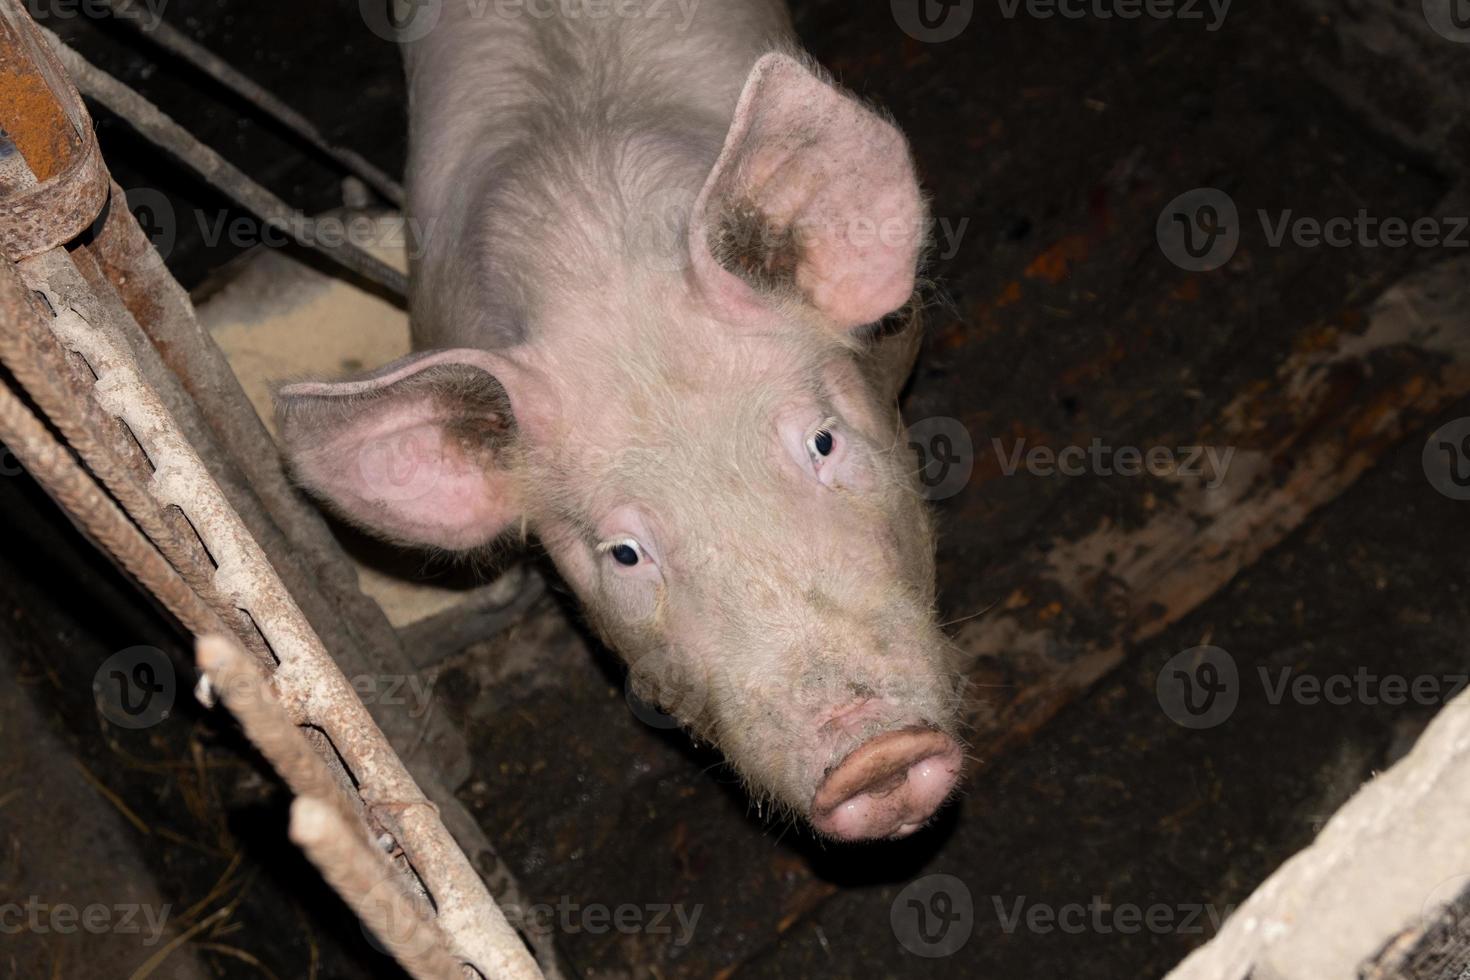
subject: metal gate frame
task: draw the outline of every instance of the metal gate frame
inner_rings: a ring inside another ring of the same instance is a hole
[[[383,711],[373,718],[343,670],[414,670],[383,614],[356,590],[352,570],[322,522],[290,487],[275,448],[212,340],[200,329],[187,297],[129,211],[101,158],[90,118],[67,71],[99,74],[32,21],[19,0],[0,2],[0,359],[25,395],[0,384],[0,438],[91,540],[146,589],[199,641],[200,698],[223,702],[295,793],[290,833],[329,882],[414,977],[463,978],[468,967],[484,978],[560,977],[551,936],[509,920],[490,893],[493,889],[513,916],[526,906],[515,883],[451,788],[469,771],[461,736],[440,716],[426,727]]]

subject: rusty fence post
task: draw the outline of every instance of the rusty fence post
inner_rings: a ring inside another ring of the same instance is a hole
[[[0,360],[29,401],[0,386],[0,435],[46,489],[99,547],[154,595],[189,632],[215,638],[201,646],[201,666],[245,728],[299,796],[290,831],[331,883],[374,929],[409,909],[426,923],[412,949],[384,940],[413,976],[451,977],[465,964],[486,978],[560,976],[548,936],[518,937],[455,835],[490,862],[490,884],[523,909],[517,889],[433,762],[419,760],[417,782],[344,676],[338,661],[362,663],[358,645],[378,642],[378,669],[413,670],[386,621],[346,612],[316,591],[311,572],[290,562],[293,526],[306,522],[314,561],[348,568],[320,525],[311,525],[281,472],[273,444],[231,414],[249,405],[221,377],[228,367],[194,320],[192,307],[132,219],[100,156],[87,112],[57,57],[17,0],[0,0]],[[155,346],[160,322],[168,338],[189,343],[186,363],[168,363]],[[390,881],[386,906],[375,906],[359,891],[365,881]],[[190,365],[214,373],[208,384],[191,388]],[[384,845],[402,854],[395,866],[386,859]],[[545,971],[532,959],[527,943],[538,949]],[[326,738],[305,738],[308,725]],[[335,641],[329,653],[321,629]]]

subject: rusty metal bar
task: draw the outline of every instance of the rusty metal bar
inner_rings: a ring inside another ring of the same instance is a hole
[[[451,942],[438,927],[422,896],[406,887],[399,869],[364,836],[362,824],[332,773],[288,715],[259,669],[232,640],[219,636],[202,636],[197,645],[198,661],[211,697],[216,696],[232,712],[249,738],[298,796],[292,807],[290,835],[329,882],[411,976],[425,980],[464,980],[460,965],[451,954]]]
[[[0,360],[88,465],[90,469],[189,586],[222,621],[230,624],[258,657],[267,653],[244,615],[216,590],[212,579],[214,567],[206,551],[178,509],[160,507],[146,483],[152,472],[144,455],[115,419],[104,415],[91,397],[90,386],[81,378],[32,302],[33,294],[8,262],[0,265],[0,314],[12,328],[0,335]]]
[[[193,138],[183,127],[133,90],[91,64],[47,29],[39,28],[80,91],[118,115],[142,135],[180,160],[216,189],[273,228],[284,232],[300,245],[316,251],[348,271],[373,282],[402,302],[407,296],[407,280],[405,275],[349,241],[328,240],[314,232],[314,221],[290,207],[216,153]]]
[[[399,637],[377,605],[360,592],[352,567],[320,515],[288,483],[276,449],[221,351],[197,321],[190,302],[128,210],[115,206],[100,220],[90,243],[69,256],[96,294],[111,298],[114,283],[128,309],[109,309],[113,328],[133,335],[129,341],[147,377],[161,392],[180,383],[184,389],[166,402],[193,445],[230,446],[229,458],[206,459],[218,483],[228,480],[228,496],[268,555],[290,557],[275,567],[319,636],[349,674],[400,673],[415,669],[407,647],[413,636]],[[565,975],[552,933],[528,928],[517,913],[530,906],[519,883],[453,789],[468,770],[468,753],[457,732],[438,713],[416,720],[417,731],[407,731],[406,718],[379,706],[375,719],[499,902],[534,950],[544,973],[552,979]],[[536,596],[524,595],[513,604],[518,612]],[[122,195],[114,184],[114,201]]]
[[[280,663],[273,676],[297,724],[314,724],[326,733],[357,783],[371,814],[392,832],[429,887],[439,911],[439,919],[464,958],[487,976],[530,979],[542,975],[439,818],[437,809],[421,793],[298,608],[261,549],[145,380],[127,348],[97,329],[53,292],[47,298],[60,313],[52,325],[62,342],[85,359],[98,379],[97,396],[104,409],[123,420],[155,465],[154,491],[161,500],[183,509],[218,565],[215,586],[249,614]],[[46,290],[45,282],[31,282],[33,287]]]
[[[162,603],[188,630],[205,633],[229,629],[208,605],[200,598],[95,482],[70,453],[10,389],[0,384],[0,439],[52,498],[79,524],[81,530]]]
[[[54,53],[26,26],[28,20],[0,7],[0,71],[0,196],[4,201],[0,231],[0,255],[13,260],[41,253],[77,236],[92,222],[106,197],[106,174],[86,110],[75,90],[65,83],[65,73]]]
[[[328,773],[338,757],[357,788],[367,823],[392,835],[428,891],[457,956],[487,977],[534,978],[542,975],[442,822],[437,809],[415,784],[287,591],[255,538],[172,412],[177,406],[188,419],[194,404],[156,364],[156,353],[108,283],[100,263],[83,249],[71,256],[59,246],[77,233],[75,208],[90,225],[106,197],[107,173],[72,165],[96,149],[91,127],[75,93],[52,63],[50,71],[32,70],[30,95],[43,105],[55,90],[68,94],[77,114],[24,110],[17,123],[11,102],[0,108],[0,116],[19,137],[0,168],[0,199],[23,199],[48,181],[60,181],[47,208],[23,214],[33,230],[18,268],[3,269],[8,330],[0,354],[43,411],[81,451],[124,506],[119,507],[11,390],[0,390],[0,436],[95,540],[195,634],[234,634],[280,660],[271,677],[283,692],[293,722],[325,733],[321,764]],[[51,57],[14,0],[0,0],[7,65],[26,65],[26,45]],[[23,125],[34,115],[50,126],[63,117],[70,128],[53,147]],[[97,381],[81,398],[67,384],[90,384],[61,346],[78,354]],[[171,507],[184,515],[197,542],[169,517]],[[46,161],[38,171],[30,169],[27,147]],[[24,330],[24,324],[43,325],[51,339]],[[200,543],[217,568],[200,567]]]
[[[77,286],[84,277],[117,330],[127,333],[130,346],[193,445],[204,448],[209,467],[268,554],[287,558],[276,568],[311,623],[345,669],[354,674],[397,673],[414,669],[402,642],[379,608],[359,591],[353,568],[321,517],[288,482],[275,447],[221,352],[195,318],[191,303],[131,214],[122,205],[122,191],[113,183],[113,204],[96,224],[90,242],[69,255],[75,270],[60,270]],[[379,705],[375,717],[452,832],[533,948],[544,972],[553,979],[564,974],[552,934],[524,928],[517,911],[528,907],[522,887],[453,790],[469,771],[468,749],[440,713],[412,722]],[[127,307],[111,301],[115,288]]]
[[[168,272],[162,258],[124,205],[121,189],[112,184],[112,205],[96,224],[90,241],[70,257],[99,296],[111,296],[108,280],[128,308],[109,311],[173,413],[252,530],[271,555],[292,557],[276,567],[312,624],[338,660],[352,673],[399,672],[413,669],[404,644],[377,606],[360,592],[350,564],[321,517],[289,483],[280,464],[277,447],[264,428],[224,356],[198,322],[186,294]],[[375,717],[455,836],[536,951],[538,961],[549,977],[564,975],[552,934],[523,928],[516,911],[528,907],[521,886],[453,790],[468,774],[468,754],[462,740],[439,714],[418,720],[417,732],[406,732],[399,716],[379,708]],[[529,594],[515,603],[517,612],[535,598]]]
[[[338,811],[311,797],[297,799],[291,809],[290,836],[387,950],[414,980],[463,980],[464,972],[449,950],[449,944],[432,916],[403,891],[398,879],[376,851],[353,832],[353,826]]]
[[[197,321],[190,301],[132,215],[121,204],[121,191],[114,186],[114,204],[99,222],[89,243],[68,254],[77,271],[98,297],[113,300],[106,311],[116,329],[125,333],[140,365],[266,552],[274,558],[278,573],[335,659],[351,677],[406,673],[413,668],[383,611],[360,592],[353,567],[319,513],[289,484],[278,451],[219,348]],[[471,764],[464,741],[439,711],[415,722],[380,705],[374,718],[421,784],[460,785]]]
[[[111,206],[88,245],[53,256],[48,278],[64,297],[126,341],[144,374],[267,554],[319,636],[349,676],[399,675],[413,669],[383,612],[358,590],[355,571],[320,516],[288,483],[277,449],[211,337],[199,325],[190,303],[126,207]],[[467,746],[442,713],[434,712],[416,721],[379,704],[374,718],[422,784],[459,785],[470,768]]]

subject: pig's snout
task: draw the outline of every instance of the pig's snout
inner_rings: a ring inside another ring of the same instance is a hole
[[[819,832],[838,839],[851,841],[904,837],[921,827],[950,794],[958,779],[963,760],[962,748],[947,735],[930,729],[905,729],[886,732],[864,742],[849,754],[821,782],[812,801],[812,824]]]

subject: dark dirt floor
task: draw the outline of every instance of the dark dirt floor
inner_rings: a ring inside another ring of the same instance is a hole
[[[467,651],[434,679],[434,690],[468,729],[478,769],[462,793],[535,899],[559,910],[563,951],[586,977],[1158,977],[1176,963],[1362,783],[1404,753],[1435,708],[1293,703],[1270,696],[1280,672],[1450,677],[1467,669],[1466,504],[1441,496],[1426,479],[1414,438],[1193,614],[1151,641],[1026,745],[984,764],[935,826],[901,845],[835,848],[753,812],[720,760],[624,697],[621,669],[553,605],[505,636]],[[1224,188],[1247,213],[1430,215],[1456,180],[1382,134],[1305,66],[1335,59],[1335,34],[1295,3],[1237,2],[1219,32],[1191,22],[1007,19],[987,4],[957,41],[923,45],[896,28],[887,4],[796,3],[802,38],[850,86],[890,108],[910,136],[937,215],[965,234],[932,268],[942,296],[906,407],[909,418],[958,418],[977,443],[974,478],[939,506],[944,619],[977,615],[997,600],[992,572],[1035,541],[1085,533],[1104,515],[1131,521],[1141,495],[1125,478],[1004,477],[989,443],[992,435],[1044,444],[1182,445],[1242,386],[1270,371],[1302,325],[1350,327],[1383,288],[1436,256],[1413,250],[1272,248],[1248,222],[1240,253],[1218,274],[1186,274],[1159,253],[1153,225],[1166,201],[1198,185]],[[236,898],[230,930],[201,954],[220,977],[385,977],[393,971],[283,841],[285,798],[223,721],[191,706],[184,648],[22,479],[0,480],[7,532],[0,578],[0,645],[84,762],[148,828],[137,840],[156,880],[196,919]],[[402,166],[402,87],[393,51],[364,30],[354,2],[335,0],[308,17],[286,0],[173,0],[164,14],[392,173]],[[77,18],[53,25],[286,199],[310,212],[341,203],[336,176],[269,128],[206,100],[207,83],[131,50],[127,31]],[[221,202],[105,116],[97,121],[105,153],[124,187],[165,188],[180,219],[170,266],[195,287],[239,250],[205,240]],[[177,717],[142,734],[98,726],[91,674],[112,650],[155,644],[181,664]],[[1206,643],[1230,652],[1245,678],[1235,715],[1210,731],[1185,730],[1159,710],[1157,674],[1175,653]],[[964,915],[947,934],[959,948],[939,958],[916,955],[919,913]],[[632,905],[635,927],[607,928],[595,911]],[[1156,926],[1139,928],[1119,908],[1154,911]],[[10,800],[0,786],[0,834]]]

